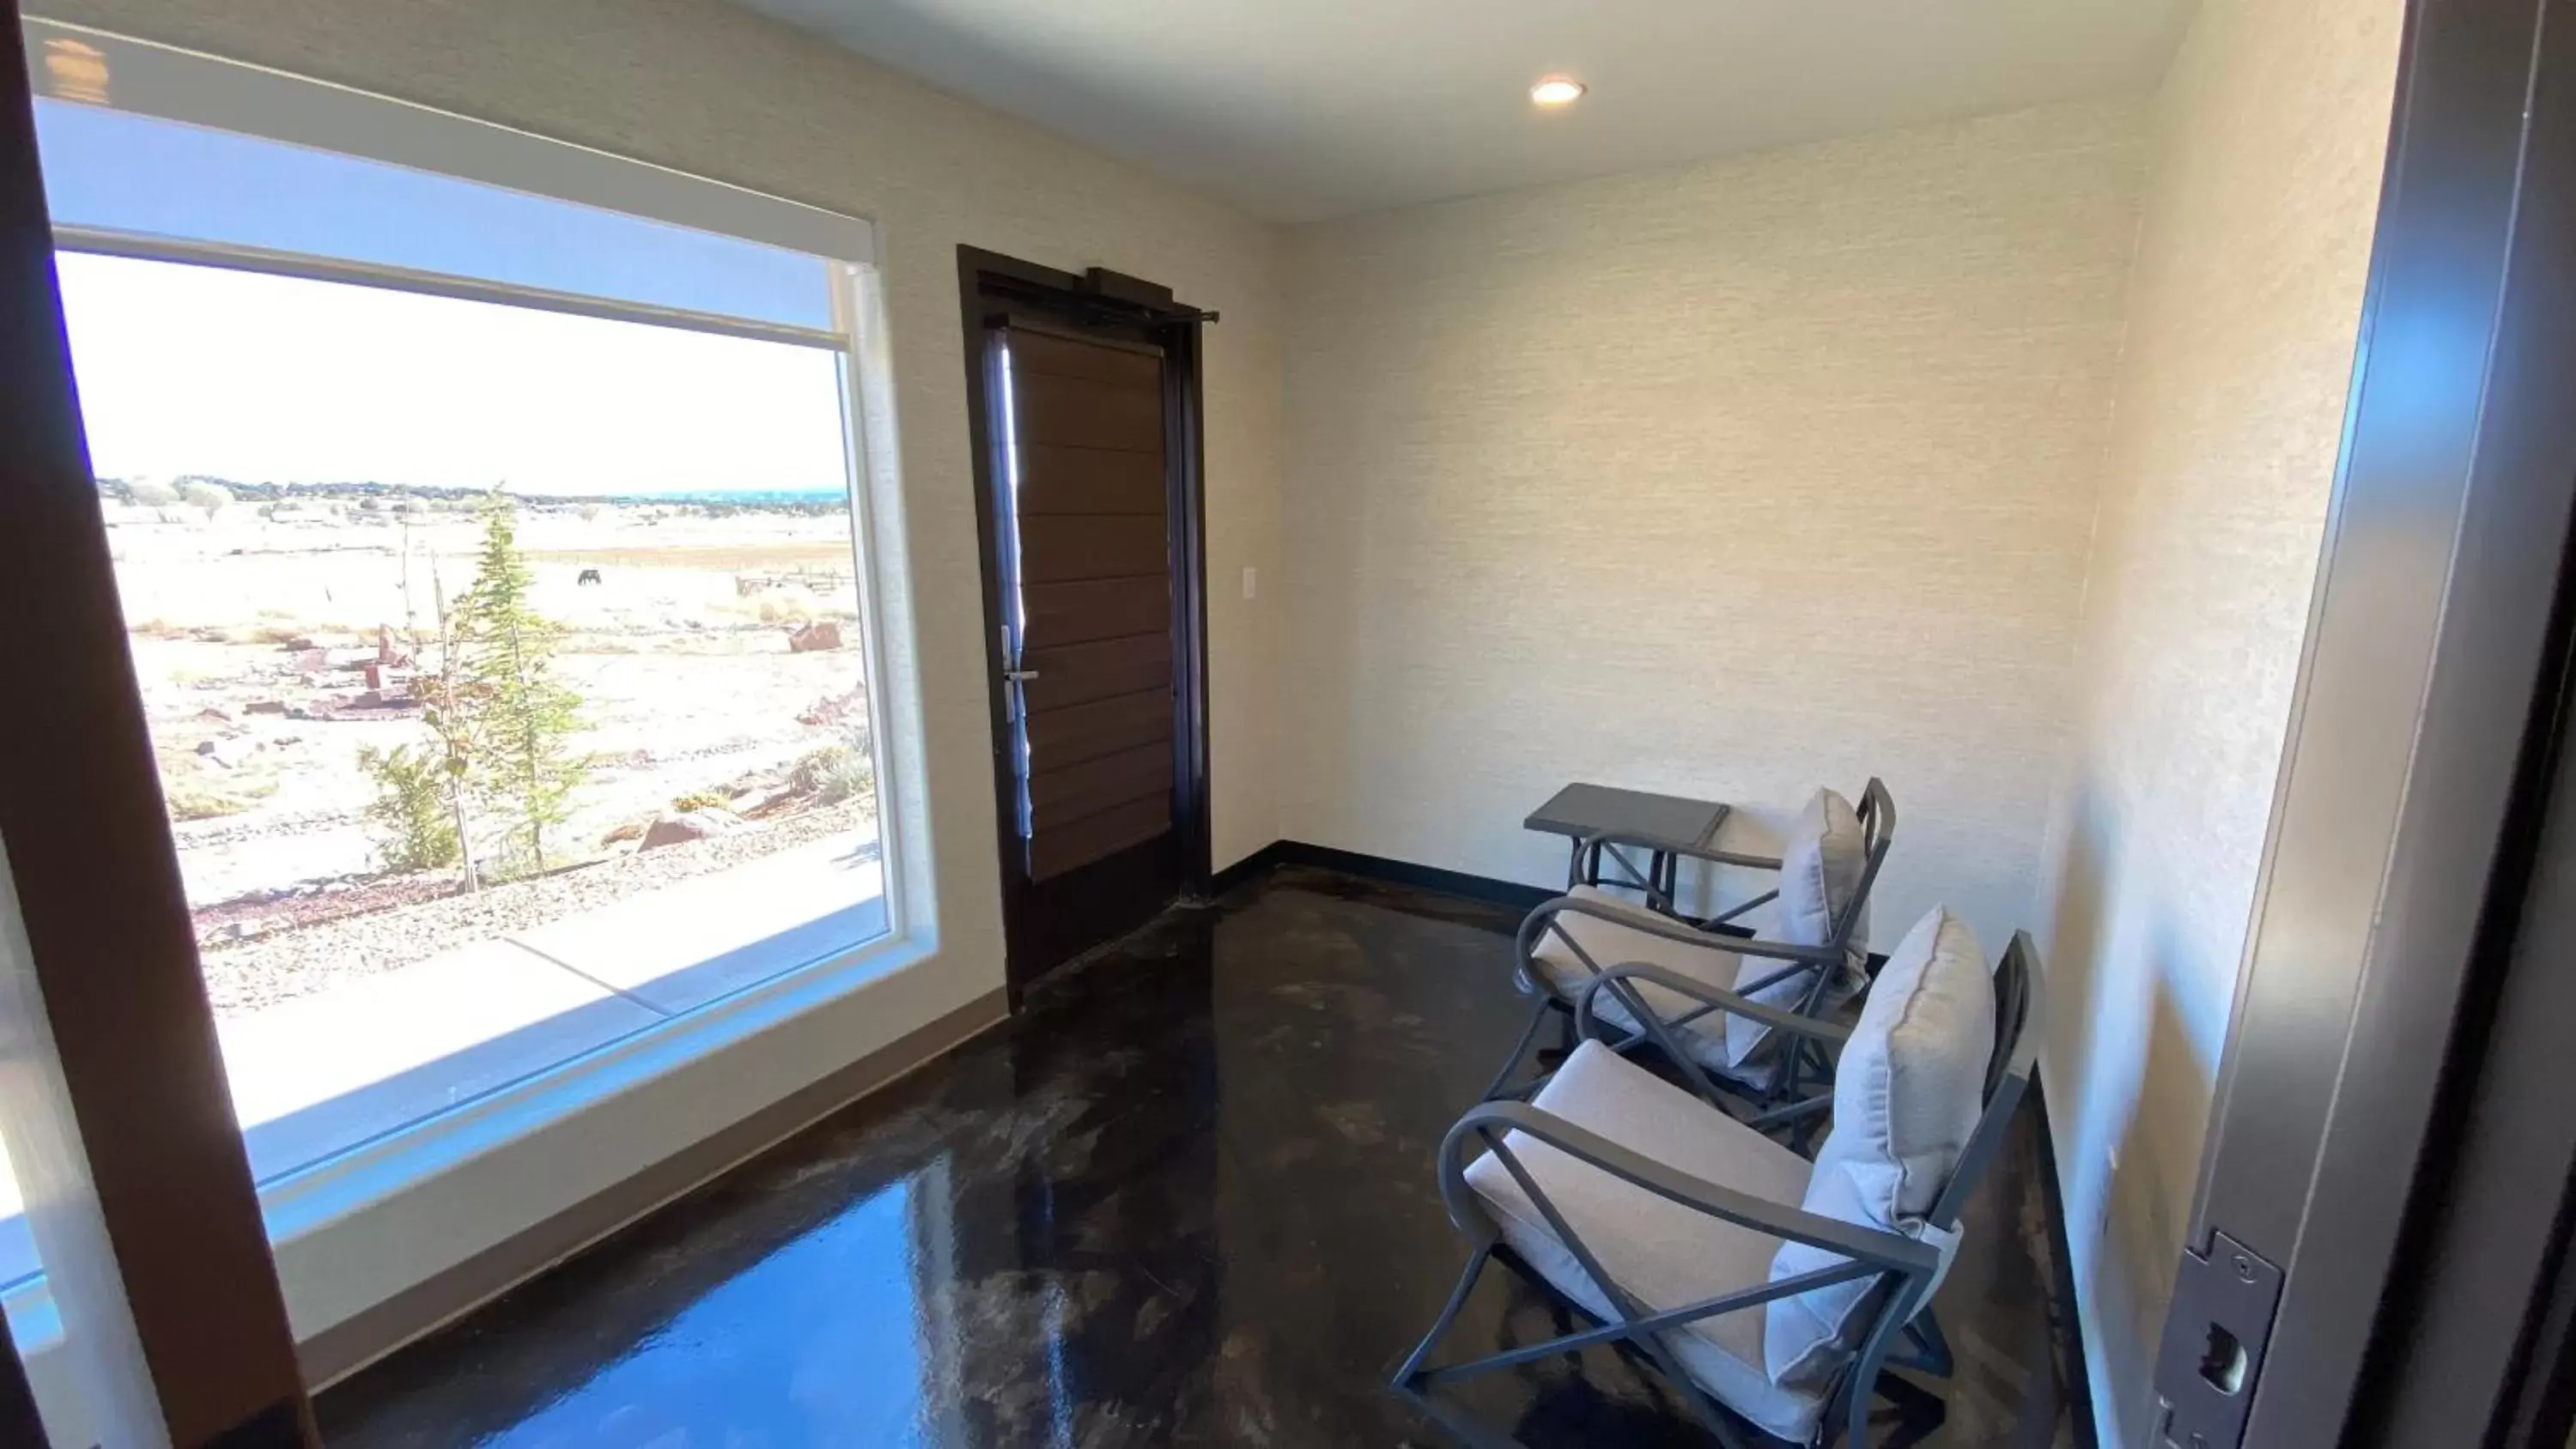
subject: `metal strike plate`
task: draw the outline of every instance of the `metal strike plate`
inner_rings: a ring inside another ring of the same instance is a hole
[[[2155,1377],[2159,1406],[2157,1444],[2164,1449],[2241,1449],[2252,1399],[2283,1286],[2282,1270],[2222,1232],[2213,1231],[2208,1253],[2185,1252],[2162,1339]]]

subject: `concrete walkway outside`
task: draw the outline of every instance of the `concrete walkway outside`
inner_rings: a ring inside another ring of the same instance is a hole
[[[881,934],[887,925],[876,840],[851,834],[792,848],[736,868],[697,878],[217,1023],[236,1117],[242,1123],[254,1176],[263,1182],[394,1131],[745,987]],[[4,1150],[0,1150],[0,1286],[32,1275],[40,1267]]]

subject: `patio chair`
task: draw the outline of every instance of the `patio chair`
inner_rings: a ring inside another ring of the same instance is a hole
[[[1532,1102],[1489,1101],[1469,1110],[1444,1139],[1438,1180],[1451,1219],[1473,1247],[1466,1270],[1432,1328],[1394,1377],[1406,1393],[1606,1342],[1644,1356],[1724,1445],[1741,1445],[1740,1420],[1793,1443],[1829,1444],[1839,1420],[1851,1449],[1863,1449],[1881,1369],[1895,1362],[1956,1251],[1960,1211],[1998,1150],[2034,1069],[2041,988],[2030,938],[2019,932],[1991,974],[1966,924],[1936,907],[1893,952],[1845,1045],[1831,1132],[1813,1163],[1593,1041],[1584,1042]],[[1500,1260],[1539,1286],[1590,1327],[1457,1365],[1426,1365],[1489,1261]]]
[[[1586,885],[1541,905],[1524,920],[1516,942],[1515,985],[1535,1002],[1529,1024],[1483,1096],[1500,1096],[1551,1014],[1560,1020],[1566,1047],[1578,1039],[1574,1007],[1589,985],[1613,964],[1644,962],[1669,975],[1645,976],[1598,1001],[1597,1017],[1626,1035],[1620,1051],[1650,1040],[1668,1049],[1696,1092],[1714,1102],[1721,1091],[1772,1107],[1797,1101],[1832,1072],[1829,1061],[1814,1039],[1779,1031],[1770,1012],[1721,1012],[1699,994],[1672,991],[1672,978],[1805,1019],[1831,1015],[1865,985],[1867,900],[1894,839],[1897,812],[1883,781],[1871,778],[1856,811],[1838,792],[1819,788],[1795,824],[1781,858],[1708,850],[1698,858],[1776,873],[1779,884],[1703,922],[1683,921]],[[1726,929],[1749,911],[1776,900],[1772,935],[1760,938]],[[1664,1029],[1652,1033],[1635,1008],[1641,1001]]]

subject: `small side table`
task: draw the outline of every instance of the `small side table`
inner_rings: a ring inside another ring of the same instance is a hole
[[[1727,804],[1575,782],[1564,787],[1523,821],[1526,829],[1572,837],[1567,889],[1584,884],[1601,886],[1604,855],[1626,877],[1609,883],[1645,891],[1649,907],[1670,912],[1677,887],[1680,854],[1706,850],[1731,811]],[[1645,848],[1650,854],[1643,873],[1620,847]]]

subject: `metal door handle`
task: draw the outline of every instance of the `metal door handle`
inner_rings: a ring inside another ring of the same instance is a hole
[[[1023,682],[1035,680],[1040,678],[1040,672],[1035,670],[1013,670],[1004,670],[1004,679],[1011,682]]]

